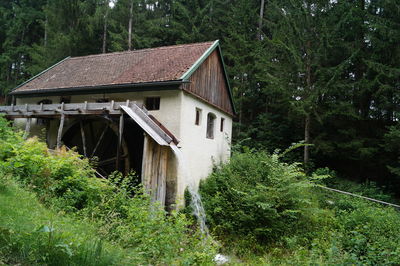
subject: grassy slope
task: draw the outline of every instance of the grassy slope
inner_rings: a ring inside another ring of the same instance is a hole
[[[0,185],[0,264],[4,263],[9,264],[19,263],[26,264],[40,264],[44,263],[52,265],[108,265],[116,263],[126,265],[129,258],[125,255],[127,252],[115,246],[100,240],[96,237],[96,230],[94,225],[81,222],[47,209],[39,203],[33,194],[25,191],[8,179],[6,182]]]

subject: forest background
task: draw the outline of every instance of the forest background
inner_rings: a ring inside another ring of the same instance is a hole
[[[328,167],[336,171],[343,177],[361,182],[371,180],[395,192],[400,184],[400,127],[398,122],[400,110],[400,4],[397,0],[119,0],[0,0],[0,98],[6,101],[7,92],[19,84],[67,56],[76,56],[214,40],[220,40],[237,110],[233,141],[243,145],[271,152],[301,141],[312,144],[290,154],[289,161],[304,160],[306,171],[321,167]]]

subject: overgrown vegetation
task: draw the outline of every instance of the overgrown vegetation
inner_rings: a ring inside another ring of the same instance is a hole
[[[131,264],[183,264],[210,263],[215,252],[213,246],[202,238],[200,234],[193,228],[189,230],[190,221],[182,214],[174,212],[167,216],[165,211],[157,204],[151,202],[149,196],[139,187],[133,189],[129,182],[135,177],[122,178],[117,174],[106,180],[96,178],[87,160],[72,151],[61,150],[53,152],[48,151],[45,144],[34,137],[24,141],[20,133],[16,133],[9,127],[4,119],[0,118],[0,174],[3,184],[7,178],[15,181],[25,189],[34,192],[41,203],[59,213],[97,228],[95,232],[101,241],[105,240],[116,245],[121,248]],[[25,251],[16,257],[18,263],[44,263],[56,265],[57,252],[48,251],[49,255],[40,253],[46,248],[46,241],[39,245],[31,245],[33,240],[40,242],[43,238],[34,239],[31,228],[27,231],[7,226],[2,229],[4,239],[12,232],[11,243],[14,238],[13,234],[29,236],[17,241],[13,248]],[[92,244],[87,252],[94,252],[101,247],[97,244]],[[67,249],[79,248],[80,243],[71,242]],[[19,219],[11,222],[19,223],[22,218],[16,213],[11,219]],[[3,208],[1,215],[6,217],[8,211]],[[50,232],[52,227],[48,225],[42,229]],[[69,260],[65,259],[65,264],[74,263],[73,259]],[[22,212],[29,211],[22,208]],[[94,260],[90,263],[96,264]]]
[[[390,197],[372,184],[360,185],[328,176],[335,176],[329,169],[320,169],[309,178],[297,164],[289,164],[281,162],[278,154],[270,155],[264,152],[247,150],[247,151],[234,154],[229,164],[221,166],[207,179],[202,182],[200,189],[211,230],[230,252],[251,263],[263,263],[305,265],[317,263],[322,264],[378,264],[382,265],[398,264],[400,259],[400,240],[397,236],[400,232],[400,214],[397,210],[360,199],[324,190],[314,185],[324,183],[356,193],[389,201]]]
[[[16,265],[17,264],[29,265],[36,264],[59,265],[110,265],[120,263],[129,264],[129,253],[125,251],[119,246],[114,245],[110,242],[101,240],[97,234],[95,224],[89,224],[47,209],[37,200],[36,195],[20,188],[12,179],[1,176],[0,189],[0,264]]]

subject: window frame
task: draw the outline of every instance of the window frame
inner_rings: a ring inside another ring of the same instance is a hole
[[[201,124],[202,113],[202,109],[196,107],[195,110],[195,125],[200,126]]]
[[[214,113],[210,112],[207,115],[207,121],[206,134],[206,138],[209,139],[214,139],[215,137],[215,127],[216,115]]]
[[[220,132],[224,132],[224,130],[225,118],[221,117],[220,122]]]
[[[150,97],[145,97],[144,104],[145,108],[149,111],[155,111],[160,110],[161,102],[160,96],[152,96]],[[148,102],[148,101],[152,101],[153,102]]]

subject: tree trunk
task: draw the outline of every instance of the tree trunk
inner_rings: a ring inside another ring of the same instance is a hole
[[[48,31],[48,14],[47,16],[48,8],[48,1],[46,1],[46,4],[44,12],[45,12],[45,16],[44,33],[44,41],[43,43],[44,47],[47,47]]]
[[[262,29],[264,13],[265,0],[261,0],[260,12],[259,16],[258,31],[258,36],[257,36],[259,40],[262,40]]]
[[[308,144],[310,144],[310,115],[308,114],[306,114],[304,128],[304,144],[305,142],[306,146],[304,146],[304,163],[305,167],[308,163],[309,161],[309,148]]]
[[[106,53],[107,34],[107,25],[108,27],[107,23],[108,13],[109,7],[107,2],[106,9],[106,11],[104,17],[103,34],[103,38],[102,53]]]
[[[306,145],[305,147],[304,145],[304,164],[306,168],[309,162],[310,154],[309,150],[310,138],[310,128],[311,118],[310,114],[312,111],[312,107],[306,106],[306,113],[304,127],[304,141]],[[311,58],[311,42],[307,40],[306,45],[306,84],[308,92],[307,94],[309,97],[312,93],[313,85],[312,87]],[[313,105],[313,102],[309,104]]]
[[[130,51],[132,48],[132,28],[133,12],[133,0],[131,0],[130,3],[130,14],[129,18],[128,33],[128,50]]]
[[[44,33],[44,47],[47,47],[48,31],[48,18],[47,13],[45,18]]]

